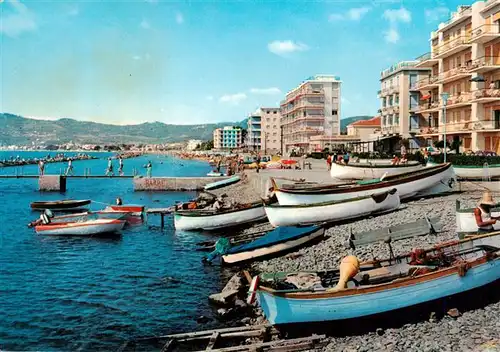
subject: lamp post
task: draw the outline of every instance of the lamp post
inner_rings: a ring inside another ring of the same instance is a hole
[[[444,127],[443,131],[444,139],[444,163],[448,162],[447,161],[446,156],[447,156],[446,151],[447,145],[446,147],[447,142],[446,135],[446,121],[447,123],[446,116],[446,110],[447,102],[449,95],[447,92],[444,92],[440,94],[443,102],[443,113]]]

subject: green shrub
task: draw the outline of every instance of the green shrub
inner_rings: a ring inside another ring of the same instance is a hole
[[[455,165],[466,165],[483,166],[485,162],[491,165],[496,164],[500,164],[500,156],[480,156],[474,155],[452,154],[447,154],[447,162],[450,162]],[[437,163],[441,163],[444,161],[444,157],[443,153],[438,155],[432,155],[432,161]]]

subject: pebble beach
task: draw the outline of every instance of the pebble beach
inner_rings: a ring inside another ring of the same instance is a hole
[[[456,200],[460,200],[462,207],[474,207],[481,196],[484,186],[469,183],[460,187],[463,192],[439,197],[413,200],[402,204],[398,211],[330,227],[326,231],[326,239],[315,245],[301,249],[291,254],[270,260],[253,263],[251,269],[260,272],[293,271],[315,271],[338,268],[341,260],[347,255],[356,255],[360,261],[389,258],[388,245],[383,242],[364,245],[352,250],[347,244],[349,233],[358,233],[416,221],[425,217],[439,217],[442,228],[439,233],[400,240],[391,243],[395,255],[405,254],[416,248],[427,248],[439,243],[457,239],[455,231],[456,224],[455,216]],[[410,349],[421,351],[500,351],[500,304],[497,300],[482,305],[478,308],[462,312],[458,309],[452,309],[449,313],[439,317],[429,311],[428,317],[400,326],[385,328],[376,328],[363,334],[339,337],[329,337],[327,346],[320,349],[330,351],[406,351]],[[247,172],[247,177],[240,183],[215,191],[217,195],[226,194],[229,199],[241,202],[250,202],[260,199],[260,194],[255,189],[252,179],[256,177],[266,178],[265,171],[258,174],[253,171]],[[271,229],[270,223],[260,223],[244,231],[251,232]],[[260,309],[256,309],[257,318],[242,320],[249,324],[260,324],[263,320]],[[500,199],[497,189],[492,189],[496,202]],[[300,171],[285,177],[303,177]],[[483,299],[473,295],[473,299]]]

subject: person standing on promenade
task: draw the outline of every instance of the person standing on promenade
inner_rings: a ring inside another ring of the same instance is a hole
[[[150,178],[152,177],[152,165],[151,161],[148,161],[148,164],[146,165],[147,173],[147,177]]]
[[[44,175],[44,171],[45,165],[43,160],[40,160],[39,163],[39,175],[42,176]]]
[[[258,173],[259,173],[260,165],[261,158],[260,156],[260,152],[257,156],[256,161],[256,166],[257,164],[256,171]]]
[[[124,175],[123,168],[123,160],[121,156],[119,158],[119,167],[118,171],[120,176],[123,176]]]
[[[114,176],[112,160],[110,156],[108,159],[108,164],[105,174],[105,176]]]
[[[332,156],[329,154],[326,160],[328,171],[332,170],[331,169],[332,163]]]
[[[350,155],[348,151],[345,151],[343,156],[343,160],[345,165],[348,165],[350,159]]]
[[[71,172],[71,175],[75,175],[74,174],[72,163],[72,161],[70,158],[68,161],[68,165],[67,169],[65,173],[65,176],[68,176]]]

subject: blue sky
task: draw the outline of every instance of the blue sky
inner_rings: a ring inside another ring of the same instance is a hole
[[[38,118],[53,118],[68,117],[105,123],[130,124],[148,121],[183,124],[242,120],[259,106],[277,106],[287,91],[295,87],[304,79],[315,74],[336,74],[343,80],[342,117],[376,114],[379,104],[376,93],[379,88],[380,71],[401,60],[412,59],[429,51],[429,34],[441,21],[445,21],[462,1],[413,0],[331,1],[167,1],[157,0],[135,1],[34,1],[0,0],[1,71],[0,111]]]

